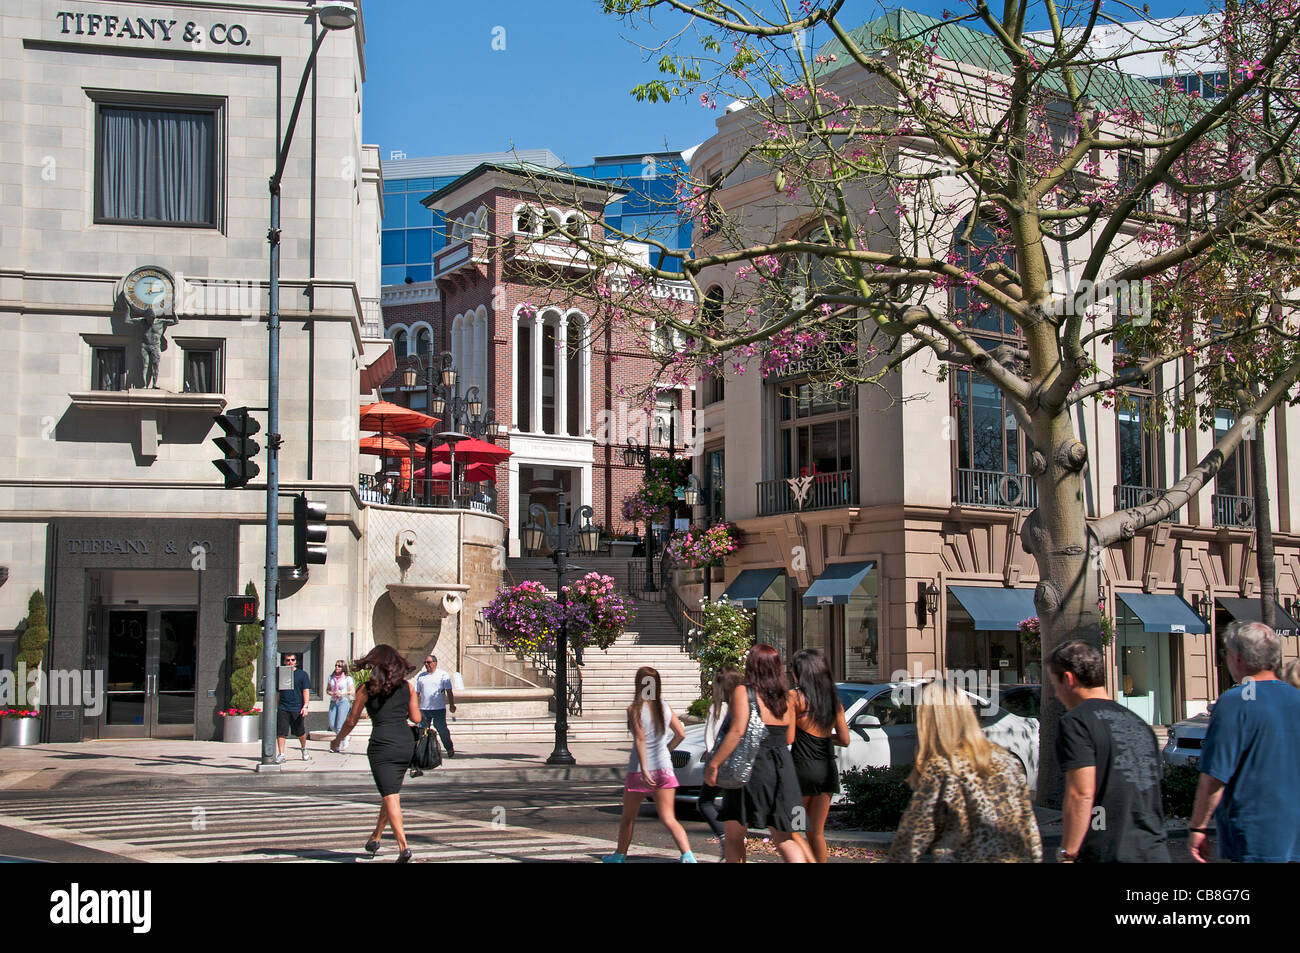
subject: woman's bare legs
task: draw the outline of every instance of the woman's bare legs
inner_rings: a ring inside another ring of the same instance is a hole
[[[404,850],[408,847],[405,835],[399,793],[382,798],[388,818],[392,825],[396,841],[400,850]]]
[[[389,820],[387,798],[381,798],[381,805],[375,830],[370,840],[375,841],[380,841]]]
[[[661,821],[671,834],[680,852],[685,853],[690,852],[691,848],[685,830],[675,817],[675,789],[670,788],[656,790],[653,796],[656,808]]]
[[[779,831],[773,828],[769,828],[772,842],[786,863],[808,863],[808,856],[803,845],[792,834]]]
[[[645,796],[641,793],[630,792],[625,790],[623,800],[616,853],[621,854],[626,854],[631,842],[638,813]]]
[[[807,821],[807,840],[812,853],[813,862],[826,864],[828,855],[824,831],[831,801],[830,794],[818,794],[803,798]]]
[[[746,847],[745,841],[746,829],[740,822],[729,820],[725,823],[725,839],[726,863],[745,863]]]

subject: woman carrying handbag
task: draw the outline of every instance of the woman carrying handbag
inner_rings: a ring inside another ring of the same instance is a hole
[[[728,863],[745,862],[745,835],[749,828],[768,828],[775,847],[787,863],[803,863],[809,860],[805,847],[793,836],[803,817],[800,788],[788,746],[795,740],[795,710],[792,694],[785,687],[781,658],[774,647],[762,643],[751,648],[745,662],[745,684],[737,687],[730,703],[730,727],[706,766],[704,784],[726,788],[719,819],[725,822],[725,848]],[[728,759],[740,748],[746,761],[753,750],[752,763],[747,766]],[[727,777],[744,780],[740,787],[726,787],[733,781]],[[719,767],[727,767],[719,784]]]

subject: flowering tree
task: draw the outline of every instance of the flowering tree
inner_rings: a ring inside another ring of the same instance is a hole
[[[717,673],[726,666],[743,670],[744,657],[753,644],[750,628],[752,617],[749,612],[737,604],[721,599],[715,601],[703,599],[700,604],[703,621],[702,627],[691,633],[698,639],[693,657],[700,663],[702,687],[707,695]]]
[[[649,257],[629,255],[609,227],[576,241],[588,267],[571,272],[569,292],[594,296],[605,328],[662,359],[661,387],[720,371],[772,373],[799,363],[830,386],[862,385],[896,400],[909,399],[895,374],[906,365],[941,380],[957,369],[992,383],[1028,439],[1027,466],[1039,500],[1019,536],[1040,570],[1035,599],[1045,654],[1071,636],[1101,642],[1098,587],[1103,550],[1186,507],[1277,403],[1292,396],[1300,365],[1294,297],[1300,251],[1299,0],[1240,1],[1199,22],[1143,23],[1122,43],[1103,41],[1099,28],[1113,22],[1100,1],[1014,0],[996,8],[975,0],[940,19],[895,12],[868,22],[842,23],[843,0],[761,3],[676,0],[604,0],[605,11],[652,30],[683,16],[657,50],[659,75],[632,90],[644,101],[691,97],[708,109],[735,101],[724,168],[682,187],[698,241],[683,270],[698,305],[663,290],[677,275],[652,264],[665,247],[649,240]],[[1208,428],[1226,390],[1236,395],[1237,420],[1203,457],[1143,504],[1089,522],[1084,505],[1088,451],[1075,424],[1081,404],[1128,401],[1125,389],[1162,375],[1178,384],[1158,394],[1154,426]],[[1180,85],[1157,86],[1126,74],[1132,57],[1150,55],[1228,63],[1228,81],[1208,96]],[[1055,800],[1060,780],[1054,767],[1055,708],[1047,705],[1042,730],[1045,800]],[[724,308],[705,292],[716,281],[729,288]]]

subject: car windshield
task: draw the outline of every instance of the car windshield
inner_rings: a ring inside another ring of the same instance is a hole
[[[844,685],[837,685],[837,690],[841,704],[846,712],[859,700],[869,694],[869,689],[848,687]]]

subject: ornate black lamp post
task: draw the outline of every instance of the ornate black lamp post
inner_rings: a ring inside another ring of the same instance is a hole
[[[644,482],[650,482],[652,454],[647,433],[647,443],[643,447],[632,437],[628,437],[628,446],[623,452],[625,466],[632,467],[640,465],[644,467]],[[653,524],[650,515],[646,514],[647,523],[645,553],[646,563],[646,580],[644,588],[646,592],[656,592],[657,588],[654,579],[653,546]],[[670,417],[669,426],[668,457],[672,460],[675,456],[675,421]],[[670,504],[668,518],[672,516]]]
[[[535,551],[540,550],[543,544],[549,546],[557,574],[556,590],[561,622],[556,648],[555,700],[556,712],[555,747],[546,764],[572,765],[576,762],[567,747],[567,598],[565,591],[565,578],[568,568],[567,559],[570,546],[576,537],[581,552],[590,555],[596,552],[599,542],[599,528],[590,522],[594,511],[586,504],[577,509],[576,516],[583,523],[576,530],[567,520],[565,492],[560,489],[557,499],[557,523],[552,525],[548,511],[538,503],[529,507],[530,522],[523,527],[526,548]]]
[[[427,413],[444,420],[447,430],[438,436],[450,445],[451,453],[451,496],[455,498],[455,444],[466,437],[493,440],[501,433],[494,409],[489,407],[485,414],[477,387],[472,387],[463,399],[460,394],[458,373],[455,369],[452,354],[444,351],[435,362],[431,346],[423,356],[416,354],[414,366],[408,366],[403,375],[403,383],[408,388],[416,387],[420,373],[426,374]],[[425,452],[425,504],[430,505],[432,501],[431,459],[432,443],[431,437]],[[435,386],[435,368],[438,368],[438,384]]]

